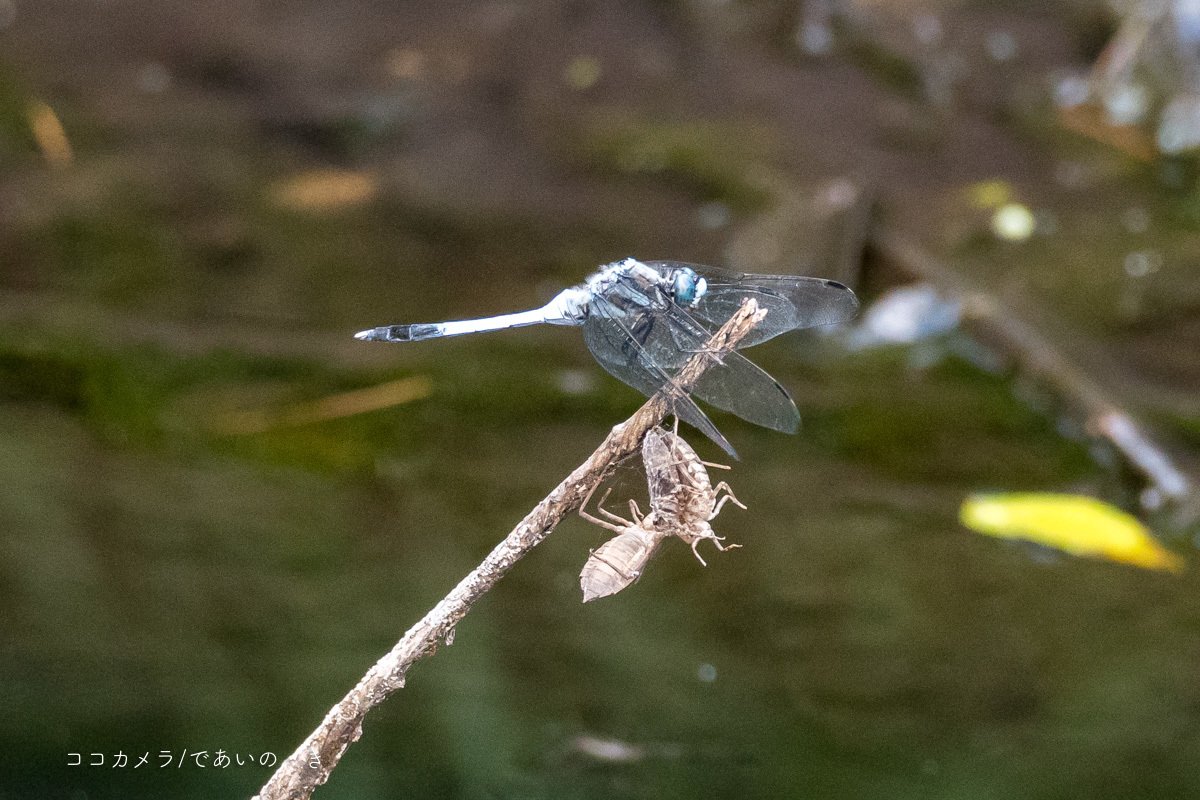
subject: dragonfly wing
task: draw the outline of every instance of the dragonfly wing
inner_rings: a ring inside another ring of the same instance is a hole
[[[648,396],[652,396],[661,389],[675,387],[670,393],[674,415],[700,430],[734,458],[737,453],[707,416],[675,382],[674,375],[681,364],[677,353],[665,368],[642,343],[657,328],[667,327],[659,324],[654,311],[648,309],[632,312],[620,309],[603,297],[593,298],[584,327],[585,340],[596,361],[611,375]]]
[[[608,316],[615,324],[604,326],[610,338],[601,348],[594,345],[589,337],[589,346],[603,366],[613,374],[636,388],[647,391],[629,378],[645,380],[646,366],[653,377],[672,378],[693,355],[704,351],[712,332],[682,308],[668,300],[660,308],[642,308],[633,312],[621,310],[601,297],[600,314],[592,313],[584,329],[593,324],[592,317]],[[721,362],[710,365],[696,382],[691,391],[694,396],[753,423],[784,432],[795,433],[799,425],[799,413],[785,389],[766,372],[735,351],[724,355]],[[621,374],[631,360],[623,348],[631,352],[636,346],[638,375]],[[685,414],[690,410],[681,405],[680,417],[689,423],[696,424]],[[609,368],[609,364],[615,364],[617,371]]]
[[[786,433],[796,433],[801,418],[789,394],[773,377],[736,351],[722,356],[721,363],[712,364],[698,379],[691,391],[695,397],[753,423]],[[666,369],[677,370],[694,354],[703,351],[711,334],[709,328],[678,305],[671,303],[657,314],[656,323],[650,330],[643,343],[645,350],[660,359],[655,363],[664,364],[673,353],[674,363],[666,363]]]
[[[734,352],[723,357],[723,363],[709,368],[698,380],[693,389],[693,394],[708,403],[755,424],[786,433],[797,433],[800,421],[800,414],[788,392],[779,382],[755,364],[738,353]]]
[[[858,302],[852,290],[836,281],[802,276],[742,274],[705,266],[670,262],[646,262],[663,275],[681,267],[691,268],[707,280],[707,290],[691,312],[715,329],[729,319],[747,298],[754,298],[768,313],[762,323],[739,343],[739,350],[760,343],[788,331],[843,322],[853,317],[858,308]]]

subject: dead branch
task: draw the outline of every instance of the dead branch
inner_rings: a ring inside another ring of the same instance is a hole
[[[645,433],[670,413],[671,401],[661,390],[646,402],[632,417],[614,427],[601,445],[526,516],[492,552],[416,625],[409,629],[393,649],[378,661],[348,694],[330,710],[324,720],[280,766],[254,800],[303,800],[326,780],[350,744],[361,736],[363,720],[367,712],[404,685],[408,668],[417,660],[434,652],[439,639],[451,644],[455,627],[470,609],[519,559],[549,535],[560,521],[577,510],[583,501],[622,460],[637,450]],[[710,339],[703,351],[692,357],[675,378],[679,388],[687,392],[710,365],[734,348],[767,314],[749,299]]]

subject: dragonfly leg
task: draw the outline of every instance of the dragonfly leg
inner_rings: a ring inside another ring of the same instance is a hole
[[[722,497],[714,506],[708,517],[708,521],[715,519],[719,514],[726,501],[730,499],[730,495],[727,495]]]
[[[722,480],[714,489],[714,496],[720,493],[722,489],[727,493],[718,500],[709,516],[709,520],[713,519],[719,514],[721,509],[726,502],[732,500],[734,504],[746,511],[746,506],[738,500],[727,483]]]
[[[737,499],[729,485],[724,481],[722,481],[714,487],[714,494],[718,493],[723,489],[727,494],[728,498],[732,499],[735,504],[744,510],[747,510],[747,507]]]
[[[712,541],[719,551],[723,552],[732,549],[740,548],[742,545],[736,543],[724,544],[724,537],[714,535],[697,537],[693,544],[693,551],[701,540],[708,540]]]
[[[629,502],[630,512],[636,525],[641,525],[643,518],[636,500],[630,498]]]
[[[624,532],[625,528],[613,524],[604,520],[595,517],[582,509],[580,509],[579,514],[582,518],[591,523],[595,524],[619,534]]]
[[[586,507],[590,501],[594,493],[600,484],[598,483],[592,487],[587,494],[581,504],[581,509]]]
[[[615,518],[619,521],[625,523],[625,527],[619,527],[607,521],[598,518],[586,512],[585,508],[591,497],[597,487],[593,487],[585,499],[578,512],[581,517],[587,521],[617,533],[623,533],[625,529],[629,524],[619,518]],[[603,509],[598,507],[601,513],[608,514]],[[606,499],[611,488],[605,493],[604,498]],[[605,500],[602,498],[601,506]]]
[[[595,517],[582,509],[580,509],[579,514],[582,518],[591,523],[595,524],[619,534],[624,532],[625,528],[613,524],[604,520]]]
[[[712,541],[719,551],[724,552],[724,551],[741,547],[739,544],[723,544],[724,538],[715,534],[709,526],[705,525],[703,530],[697,533],[684,534],[682,538],[689,542],[692,548],[693,552],[703,565],[708,566],[697,550],[700,541],[707,540]]]
[[[597,505],[597,510],[605,517],[626,527],[633,527],[635,524],[604,509],[603,505],[611,492],[611,486]]]

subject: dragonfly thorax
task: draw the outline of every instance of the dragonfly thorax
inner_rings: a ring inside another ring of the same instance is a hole
[[[610,265],[591,276],[584,285],[590,293],[604,296],[615,283],[634,281],[650,300],[657,294],[661,297],[665,297],[686,308],[693,308],[705,294],[708,288],[706,279],[689,267],[678,266],[665,273],[633,258],[628,258]]]
[[[594,294],[604,294],[616,284],[631,280],[643,289],[664,288],[665,280],[659,272],[647,265],[633,258],[627,258],[609,265],[587,278],[586,288]]]

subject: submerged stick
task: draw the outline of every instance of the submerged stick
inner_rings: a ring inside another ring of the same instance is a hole
[[[525,554],[544,539],[567,516],[573,513],[619,462],[637,450],[646,432],[661,422],[671,409],[671,398],[661,389],[627,420],[615,426],[595,452],[541,501],[486,558],[396,644],[327,715],[318,727],[281,765],[260,791],[255,800],[303,800],[324,783],[350,744],[361,736],[363,720],[368,711],[405,684],[406,671],[417,660],[434,652],[439,639],[451,644],[456,625],[477,601]],[[703,351],[693,356],[675,377],[675,386],[688,392],[706,369],[732,350],[767,314],[750,298],[708,341]]]

